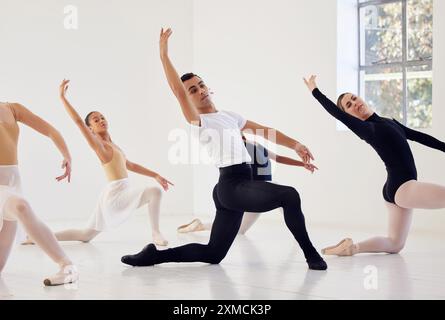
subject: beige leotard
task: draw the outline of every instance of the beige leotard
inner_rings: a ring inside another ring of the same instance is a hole
[[[128,174],[126,166],[126,159],[123,153],[119,149],[114,146],[112,146],[113,151],[113,155],[111,161],[103,165],[106,174],[109,181],[114,181],[124,179],[128,177]]]
[[[17,153],[17,149],[19,134],[19,127],[17,123],[13,112],[10,105],[6,103],[0,103],[0,165],[18,165]]]

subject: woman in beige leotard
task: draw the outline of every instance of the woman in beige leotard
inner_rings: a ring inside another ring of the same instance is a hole
[[[67,230],[56,233],[56,238],[61,241],[78,241],[89,242],[101,232],[119,225],[123,222],[139,207],[148,204],[148,210],[154,243],[165,247],[168,243],[161,233],[159,227],[160,204],[162,192],[160,188],[154,187],[132,188],[128,181],[128,170],[154,179],[167,191],[171,183],[160,175],[128,160],[118,146],[114,144],[108,131],[108,124],[104,116],[98,112],[90,112],[84,122],[65,96],[69,81],[64,79],[60,87],[60,97],[68,113],[77,125],[93,150],[94,150],[102,164],[104,170],[108,179],[108,183],[101,195],[96,207],[85,229],[77,230]]]
[[[59,285],[76,281],[78,277],[77,269],[63,251],[50,229],[38,218],[31,207],[22,194],[20,176],[18,168],[17,148],[19,137],[19,127],[17,122],[21,122],[38,132],[50,138],[54,143],[64,158],[63,162],[64,174],[56,179],[60,181],[66,178],[70,181],[71,169],[71,159],[70,154],[63,138],[57,130],[48,123],[34,114],[23,106],[17,103],[0,103],[0,276],[5,266],[16,237],[17,223],[20,222],[31,239],[40,246],[49,257],[59,265],[60,269],[58,273],[44,280],[44,285]]]

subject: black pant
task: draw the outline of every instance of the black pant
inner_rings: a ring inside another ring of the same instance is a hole
[[[298,193],[293,187],[282,186],[261,181],[253,181],[250,165],[242,164],[220,169],[220,179],[213,191],[213,197],[216,207],[216,215],[211,232],[208,245],[198,244],[190,244],[157,252],[157,264],[168,262],[203,262],[213,264],[219,264],[225,257],[239,231],[244,212],[265,212],[282,207],[284,211],[284,217],[287,226],[294,236],[308,260],[318,255],[309,238],[305,225],[305,220],[301,208],[301,201]]]

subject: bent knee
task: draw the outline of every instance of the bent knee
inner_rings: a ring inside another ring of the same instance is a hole
[[[161,198],[163,193],[162,192],[161,188],[157,187],[153,187],[146,189],[145,194],[146,192],[146,194],[150,200],[153,199],[159,199]]]
[[[390,254],[398,254],[403,250],[405,246],[405,242],[403,241],[393,240],[393,243],[391,249],[389,251]]]
[[[153,187],[151,190],[152,190],[153,195],[157,197],[161,197],[163,193],[162,192],[161,188],[157,187]]]
[[[295,188],[291,187],[286,187],[286,189],[284,193],[283,194],[283,200],[286,201],[293,201],[300,202],[301,200],[300,196],[298,192]]]
[[[221,263],[224,258],[224,255],[223,257],[217,256],[211,256],[213,257],[209,257],[207,260],[208,263],[213,265],[217,265]]]
[[[22,198],[16,197],[12,198],[11,198],[6,202],[5,207],[6,211],[11,214],[18,219],[24,219],[29,217],[32,215],[32,211],[30,206],[28,202]]]
[[[209,248],[206,260],[207,263],[215,265],[220,264],[221,262],[225,257],[227,253],[227,251],[225,250],[220,250],[213,248]]]
[[[83,232],[81,241],[87,243],[89,242],[96,237],[99,233],[99,232],[93,229],[88,229]]]

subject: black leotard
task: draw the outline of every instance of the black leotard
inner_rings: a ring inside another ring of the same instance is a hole
[[[413,180],[417,180],[417,172],[414,158],[407,140],[412,140],[432,148],[445,152],[445,143],[434,138],[426,134],[410,129],[393,119],[393,120],[381,117],[375,113],[365,121],[359,119],[341,110],[330,100],[316,88],[313,92],[313,95],[326,110],[330,114],[343,123],[358,136],[373,147],[385,164],[388,174],[388,178],[383,189],[383,195],[385,200],[395,204],[395,195],[400,186],[409,181]]]

